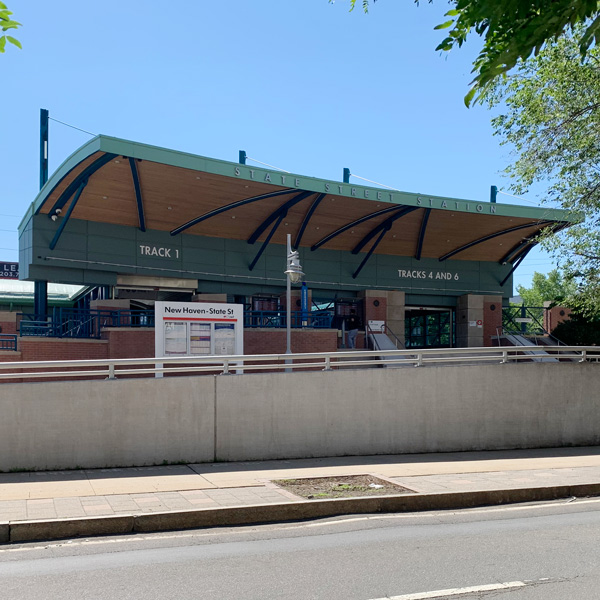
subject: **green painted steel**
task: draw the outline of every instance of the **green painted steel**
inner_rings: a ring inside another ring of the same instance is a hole
[[[142,232],[138,228],[71,219],[54,251],[48,248],[59,225],[43,215],[34,215],[23,229],[20,241],[22,278],[34,279],[43,275],[44,279],[78,284],[115,285],[117,274],[130,274],[154,277],[171,277],[200,280],[199,290],[206,293],[223,292],[232,294],[281,293],[285,288],[286,247],[280,244],[269,244],[251,272],[247,270],[254,257],[255,250],[244,241],[183,234],[175,237],[164,231],[149,230]],[[510,271],[511,266],[490,262],[450,260],[442,264],[436,259],[403,257],[375,254],[371,257],[368,270],[363,270],[356,280],[352,276],[364,258],[366,253],[355,255],[342,251],[320,249],[314,252],[301,247],[299,252],[308,285],[313,290],[325,290],[328,296],[349,296],[365,289],[400,290],[433,298],[444,296],[454,297],[469,293],[512,295],[512,278],[501,287],[500,283]]]
[[[61,165],[44,186],[34,201],[32,207],[20,225],[20,230],[27,221],[27,215],[38,212],[51,192],[66,175],[82,161],[95,152],[103,152],[160,163],[177,167],[239,179],[321,193],[325,193],[339,197],[353,197],[370,200],[376,203],[383,203],[412,206],[457,212],[491,214],[513,217],[561,221],[573,221],[573,217],[566,211],[555,209],[517,206],[498,203],[483,202],[388,190],[345,183],[268,170],[176,151],[105,136],[97,136],[80,148]]]

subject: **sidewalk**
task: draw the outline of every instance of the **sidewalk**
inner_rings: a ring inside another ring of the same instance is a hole
[[[0,473],[0,525],[14,526],[33,521],[63,521],[109,517],[190,512],[206,509],[260,507],[263,522],[267,506],[302,504],[302,515],[310,514],[310,504],[336,503],[345,502],[343,513],[353,512],[352,506],[362,499],[313,501],[298,497],[278,487],[272,480],[309,477],[351,475],[367,473],[387,478],[413,491],[420,498],[459,493],[466,506],[474,504],[463,494],[513,490],[554,490],[548,497],[562,497],[570,491],[557,487],[597,484],[600,495],[600,447],[574,448],[330,458],[179,465],[131,468],[15,473]],[[221,513],[215,524],[226,524],[225,514]],[[490,495],[491,503],[514,501],[503,497],[496,501]],[[535,499],[546,497],[537,493]]]

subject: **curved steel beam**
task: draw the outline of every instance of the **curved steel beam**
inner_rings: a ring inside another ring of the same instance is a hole
[[[275,232],[281,223],[287,212],[282,212],[279,216],[276,222],[253,260],[249,267],[249,270],[252,271],[258,261],[266,248]]]
[[[256,196],[237,201],[203,214],[174,229],[169,234],[173,236],[176,235],[191,227],[212,217],[241,206],[261,200],[291,193],[297,190],[294,189],[287,189]]]
[[[246,241],[250,244],[254,244],[267,228],[272,223],[282,215],[285,216],[290,208],[313,194],[314,192],[303,191],[284,203],[284,204],[271,213],[258,227]]]
[[[528,248],[527,248],[521,253],[520,257],[516,260],[511,269],[504,279],[499,283],[502,288],[513,273],[525,258],[529,252],[534,248],[535,242]]]
[[[509,262],[518,255],[520,251],[531,243],[538,244],[537,238],[540,237],[542,230],[526,238],[519,243],[510,250],[499,262],[499,263],[504,265]],[[568,223],[560,222],[551,227],[552,233],[556,233],[567,226],[568,226]]]
[[[354,248],[351,252],[352,254],[356,254],[362,250],[366,244],[382,230],[389,230],[394,222],[398,219],[412,212],[421,208],[422,207],[404,207],[397,213],[389,217],[370,231]]]
[[[415,256],[415,260],[420,260],[427,226],[430,215],[432,209],[430,208],[425,209],[421,225]]]
[[[134,159],[130,157],[129,161],[135,192],[137,205],[139,222],[139,227],[142,232],[146,232],[144,210],[138,171],[137,166]]]
[[[404,205],[396,205],[364,216],[342,227],[323,238],[310,248],[312,252],[317,249],[332,239],[343,233],[349,229],[378,216],[406,208]]]
[[[351,277],[355,280],[360,272],[372,255],[374,251],[390,228],[391,227],[387,227],[382,229],[380,234],[361,263]]]
[[[439,261],[443,261],[463,251],[481,243],[512,232],[532,227],[554,223],[553,221],[546,221],[542,222],[538,221],[509,228],[483,237],[473,241],[447,253],[438,259]]]
[[[49,246],[50,250],[54,250],[62,234],[73,211],[82,193],[88,182],[87,178],[79,182],[79,186],[71,203],[51,242]]]
[[[113,159],[118,155],[110,153],[106,153],[89,165],[78,175],[74,179],[59,196],[59,197],[48,214],[49,219],[56,214],[57,210],[62,211],[62,210],[69,200],[78,189],[82,181],[87,181],[89,177],[107,163]]]
[[[298,233],[295,241],[293,245],[293,249],[297,249],[299,246],[304,233],[309,222],[321,201],[326,197],[326,193],[320,193],[317,197],[312,204],[305,216]]]

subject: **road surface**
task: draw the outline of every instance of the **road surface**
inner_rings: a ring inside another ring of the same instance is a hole
[[[600,599],[600,499],[572,499],[574,501],[413,514],[353,516],[309,522],[118,537],[80,539],[57,542],[0,546],[0,596],[2,600],[215,599],[283,600],[330,599],[351,600],[444,598],[545,599]]]

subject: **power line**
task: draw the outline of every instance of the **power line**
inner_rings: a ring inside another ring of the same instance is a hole
[[[290,173],[289,171],[280,168],[258,160],[247,156],[246,160],[250,160],[257,163],[264,165],[269,167],[283,172]]]
[[[93,136],[91,137],[95,137],[98,135],[96,134],[88,131],[61,121],[52,117],[48,117],[50,121],[51,120],[54,121],[63,125],[79,131],[87,134]]]

